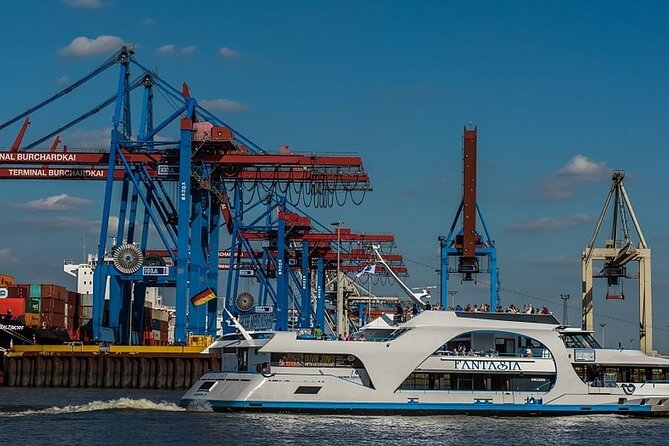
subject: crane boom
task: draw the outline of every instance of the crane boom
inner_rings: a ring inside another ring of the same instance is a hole
[[[405,293],[409,296],[411,300],[421,308],[425,308],[426,302],[422,299],[429,297],[429,293],[425,290],[419,293],[415,293],[398,277],[390,266],[386,262],[379,252],[379,246],[373,244],[372,248],[378,260],[386,269],[399,285]]]

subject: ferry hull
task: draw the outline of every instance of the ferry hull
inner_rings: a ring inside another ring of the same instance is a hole
[[[530,405],[508,404],[501,405],[485,404],[385,403],[315,402],[263,401],[208,401],[213,411],[224,412],[240,411],[251,412],[275,412],[368,415],[395,414],[400,415],[472,415],[545,416],[609,414],[648,416],[668,416],[668,412],[653,411],[650,405],[605,405],[597,406],[575,405]],[[181,405],[187,408],[193,404],[198,404],[198,400],[182,399]]]
[[[332,379],[326,376],[308,378],[303,376],[273,374],[267,375],[248,373],[210,373],[204,375],[183,397],[179,403],[184,407],[208,407],[215,411],[322,413],[366,415],[380,414],[424,415],[453,414],[518,416],[547,416],[605,414],[648,416],[669,415],[669,401],[665,398],[647,395],[625,400],[626,404],[615,404],[618,395],[566,395],[558,396],[554,394],[534,395],[527,393],[514,393],[515,402],[502,402],[502,398],[508,398],[510,394],[503,395],[486,392],[396,392],[383,401],[380,395],[371,395],[376,391],[366,389],[370,394],[361,391],[356,384]],[[328,397],[294,394],[295,388],[301,385],[307,386],[315,384],[316,379]],[[542,403],[547,400],[562,400],[563,403]],[[340,396],[349,396],[350,400],[342,400]],[[338,394],[340,398],[330,398]]]

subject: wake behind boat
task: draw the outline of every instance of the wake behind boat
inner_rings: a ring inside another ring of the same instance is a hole
[[[604,413],[656,415],[669,413],[669,360],[648,356],[638,350],[603,349],[588,331],[561,326],[554,316],[499,313],[473,313],[446,311],[424,311],[409,321],[396,325],[387,319],[374,321],[358,333],[355,341],[335,341],[299,338],[296,332],[266,332],[225,335],[210,348],[222,351],[223,371],[205,374],[181,399],[183,406],[207,404],[215,410],[249,410],[363,413],[399,413],[422,414],[447,413],[552,414],[581,414]]]

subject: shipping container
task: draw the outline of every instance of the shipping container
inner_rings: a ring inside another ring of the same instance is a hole
[[[4,315],[8,315],[19,316],[25,314],[25,299],[21,298],[2,298],[0,301],[0,314]]]
[[[152,319],[150,324],[150,328],[153,330],[160,331],[161,327],[161,321],[154,319]]]
[[[65,314],[65,301],[57,298],[47,297],[42,297],[41,304],[41,311],[43,314],[48,313],[63,315]]]
[[[70,305],[75,306],[77,305],[79,300],[79,296],[77,292],[71,291],[67,291],[67,303]]]
[[[25,311],[28,313],[41,313],[41,302],[40,298],[30,298],[25,301]]]
[[[33,327],[39,327],[41,324],[41,319],[40,314],[36,313],[26,312],[24,315],[25,322],[26,326]]]
[[[84,320],[84,319],[88,320],[92,318],[93,310],[92,306],[84,306],[86,307],[81,307],[81,319]]]
[[[40,299],[42,295],[42,285],[38,284],[33,284],[29,285],[29,297],[32,299]]]
[[[14,298],[21,298],[25,299],[29,297],[29,287],[24,285],[13,285],[7,287],[7,297]]]
[[[14,277],[7,275],[0,274],[0,286],[4,286],[13,285],[14,283]]]
[[[59,285],[49,284],[42,284],[41,287],[41,296],[42,298],[46,297],[50,297],[56,299],[64,301],[67,297],[67,291],[65,287]]]
[[[65,329],[65,316],[62,314],[46,313],[42,313],[42,325],[48,328]]]

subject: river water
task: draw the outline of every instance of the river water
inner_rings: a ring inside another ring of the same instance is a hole
[[[183,391],[7,388],[0,387],[0,445],[224,445],[273,445],[277,444],[318,446],[339,445],[506,445],[668,445],[669,418],[639,418],[605,415],[592,415],[548,417],[420,416],[361,416],[233,413],[214,413],[203,408],[196,410],[186,410],[176,405]]]

